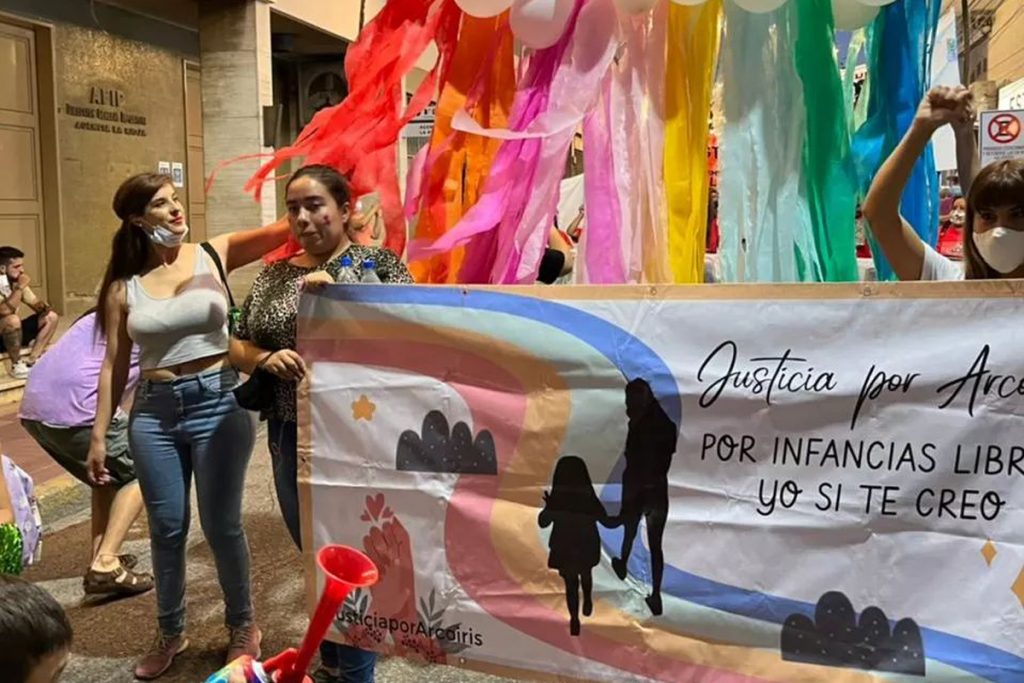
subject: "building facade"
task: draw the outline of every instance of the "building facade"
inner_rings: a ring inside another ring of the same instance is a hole
[[[0,166],[0,243],[22,247],[35,285],[57,309],[73,316],[92,305],[118,222],[111,209],[112,195],[122,180],[136,172],[165,170],[172,174],[187,208],[195,242],[230,231],[267,224],[282,215],[275,185],[268,184],[259,203],[241,189],[265,155],[290,141],[319,108],[337,103],[346,93],[342,64],[346,45],[358,35],[360,24],[378,12],[384,0],[103,0],[0,0],[0,150],[6,163]],[[242,292],[255,272],[252,268],[232,282]],[[245,156],[254,157],[222,169],[222,161]],[[208,174],[218,170],[210,192],[203,191]]]
[[[967,4],[970,12],[970,67],[966,77],[967,83],[989,83],[988,90],[993,91],[1011,82],[1024,78],[1024,49],[1019,38],[1024,33],[1024,0],[968,0]],[[943,12],[953,9],[957,14],[962,60],[964,55],[964,48],[968,43],[964,38],[962,7],[963,0],[943,0]]]

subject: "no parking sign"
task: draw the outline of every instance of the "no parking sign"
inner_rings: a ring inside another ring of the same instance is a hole
[[[1002,160],[1024,158],[1024,110],[984,111],[981,116],[981,161],[983,166]]]

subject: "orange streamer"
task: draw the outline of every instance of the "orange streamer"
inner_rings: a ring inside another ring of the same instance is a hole
[[[452,130],[452,119],[457,112],[465,108],[482,127],[506,127],[515,92],[515,73],[512,35],[508,28],[508,12],[498,17],[484,18],[464,17],[459,39],[438,103],[435,125],[428,154],[437,156],[429,168],[414,234],[415,239],[435,240],[456,224],[477,199],[501,141]],[[416,281],[431,283],[456,283],[465,251],[462,247],[409,265]],[[470,92],[480,88],[478,101],[470,102]],[[491,52],[494,59],[481,59]]]

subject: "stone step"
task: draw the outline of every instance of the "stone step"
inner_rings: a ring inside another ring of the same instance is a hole
[[[0,405],[7,405],[20,403],[23,396],[26,381],[12,378],[3,372],[0,376]]]

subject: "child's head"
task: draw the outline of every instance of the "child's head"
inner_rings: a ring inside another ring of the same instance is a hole
[[[68,660],[72,638],[72,630],[64,610],[45,590],[15,577],[0,575],[0,669],[5,675],[5,680],[14,683],[53,683],[59,679]]]
[[[552,482],[552,488],[556,491],[592,490],[592,483],[587,466],[581,458],[576,456],[564,456],[557,462]]]

